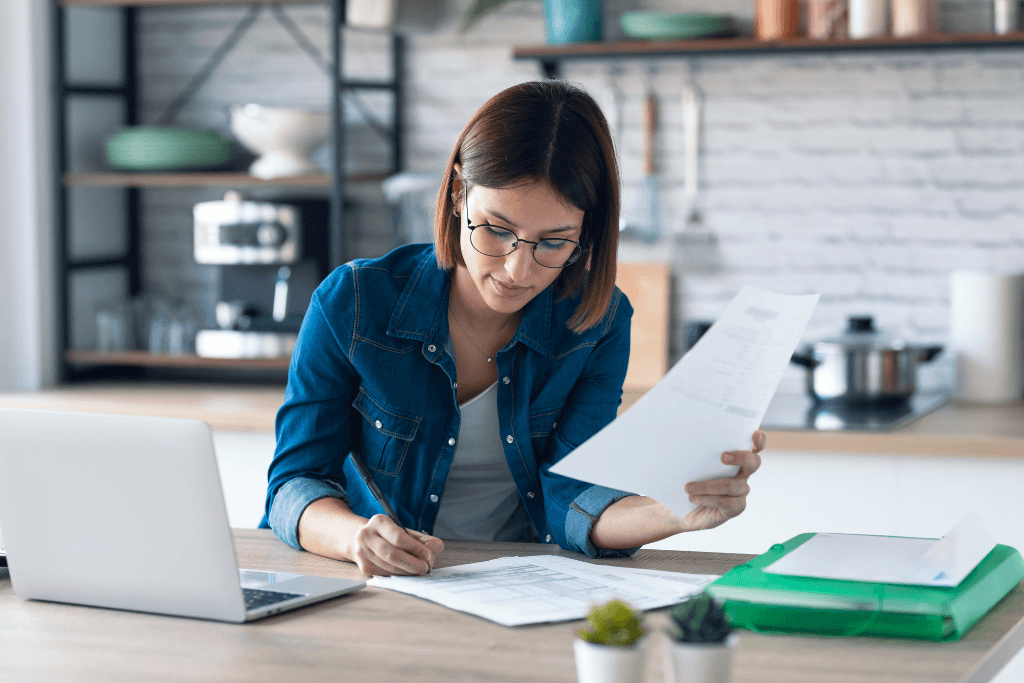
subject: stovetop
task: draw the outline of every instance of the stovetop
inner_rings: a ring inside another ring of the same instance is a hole
[[[908,402],[897,406],[851,407],[816,402],[806,394],[776,394],[769,406],[762,422],[762,429],[838,431],[885,432],[894,431],[935,410],[945,403],[949,397],[947,393],[919,393],[912,396]]]

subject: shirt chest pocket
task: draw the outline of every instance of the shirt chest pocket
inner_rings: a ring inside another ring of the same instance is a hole
[[[542,408],[531,410],[529,415],[530,435],[534,443],[535,451],[542,452],[547,441],[554,430],[557,429],[557,421],[563,409],[563,406],[553,406],[555,407]]]
[[[352,407],[363,417],[361,426],[362,438],[361,456],[368,467],[384,475],[397,476],[401,470],[402,466],[417,432],[421,418],[393,408],[382,401],[372,396],[361,387]]]

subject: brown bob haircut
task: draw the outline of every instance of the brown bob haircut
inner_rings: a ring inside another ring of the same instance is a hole
[[[526,82],[501,91],[482,106],[464,127],[450,156],[438,196],[434,222],[436,256],[441,269],[450,270],[463,263],[460,244],[461,222],[451,193],[456,176],[455,164],[460,164],[465,188],[475,185],[500,189],[538,182],[545,182],[566,202],[585,212],[580,242],[584,250],[582,257],[564,269],[554,284],[559,301],[583,290],[580,302],[567,325],[577,333],[595,326],[607,312],[614,290],[619,224],[619,177],[613,145],[607,122],[595,100],[579,87],[563,81]]]

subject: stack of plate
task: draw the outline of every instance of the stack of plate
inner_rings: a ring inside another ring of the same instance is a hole
[[[125,170],[148,171],[164,171],[211,168],[224,164],[232,156],[236,143],[209,130],[148,126],[140,126],[123,129],[109,139],[106,146],[107,161],[111,167]]]
[[[694,13],[630,12],[625,12],[620,19],[625,34],[633,38],[656,40],[675,40],[717,37],[732,37],[738,35],[731,15],[721,15]]]

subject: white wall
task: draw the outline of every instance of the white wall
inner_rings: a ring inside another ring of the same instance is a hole
[[[54,307],[52,303],[51,204],[49,153],[49,36],[48,3],[31,0],[4,0],[0,5],[0,391],[31,389],[53,381],[55,369],[54,354]]]

